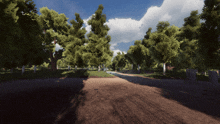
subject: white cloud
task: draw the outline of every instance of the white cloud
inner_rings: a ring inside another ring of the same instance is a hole
[[[118,55],[117,54],[119,51],[122,55],[122,52],[124,52],[124,54],[127,54],[127,52],[125,51],[122,51],[118,49],[116,50],[111,50],[114,51],[112,60],[110,61],[113,61],[113,58]]]
[[[140,40],[143,39],[145,34],[148,29],[148,28],[152,27],[152,32],[156,31],[156,26],[158,23],[158,21],[167,21],[171,24],[169,25],[174,25],[181,28],[184,22],[184,18],[190,16],[191,11],[198,10],[198,14],[200,14],[204,5],[204,0],[164,0],[162,5],[159,7],[155,6],[151,6],[147,11],[145,15],[139,20],[136,20],[129,18],[120,19],[122,18],[109,19],[105,24],[107,24],[110,29],[108,33],[111,37],[111,43],[110,41],[111,46],[110,49],[115,52],[114,53],[114,58],[117,54],[117,52],[121,52],[119,49],[115,50],[115,45],[116,47],[118,43],[124,42],[122,43],[128,43],[136,40]],[[87,24],[87,20],[91,19],[91,16],[87,19],[83,20],[87,31],[86,35],[87,34],[91,31],[91,26]],[[201,20],[201,22],[205,22],[203,21]]]
[[[170,20],[172,18],[167,12],[166,14],[162,16],[159,20],[159,21],[163,21]]]

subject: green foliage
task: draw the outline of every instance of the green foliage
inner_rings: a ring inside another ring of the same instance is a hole
[[[160,63],[165,63],[170,62],[170,61],[172,58],[177,56],[179,47],[179,42],[174,38],[175,34],[177,31],[178,27],[174,26],[170,26],[172,27],[167,28],[167,30],[160,33],[156,32],[151,35],[149,42],[152,44],[154,44],[154,46],[151,46],[149,49],[151,57],[157,62]],[[168,32],[170,33],[167,33]]]
[[[169,27],[167,26],[171,26],[170,25],[168,21],[164,22],[163,21],[159,21],[159,22],[156,27],[157,27],[157,32],[159,33],[163,33],[161,32],[167,31],[165,30]]]
[[[117,55],[113,60],[112,65],[114,66],[112,66],[114,70],[117,69],[117,71],[120,67],[121,69],[124,68],[127,63],[128,63],[124,56],[125,56],[124,52],[122,52],[122,54],[119,52],[118,51]]]
[[[1,31],[0,38],[1,40],[0,45],[4,48],[0,50],[1,60],[1,67],[14,68],[18,66],[26,65],[31,62],[37,64],[41,64],[44,58],[42,55],[44,54],[43,51],[42,43],[39,37],[42,33],[42,32],[36,19],[38,17],[35,6],[31,0],[15,0],[13,4],[12,1],[10,1],[5,0],[0,2],[1,9],[5,11],[0,11],[0,16],[1,18],[0,23]]]
[[[218,68],[220,67],[219,62],[219,49],[220,43],[219,45],[218,39],[220,32],[220,21],[219,10],[220,12],[219,0],[215,0],[209,1],[211,0],[205,0],[204,3],[203,11],[200,16],[201,19],[205,20],[205,22],[201,24],[201,28],[199,30],[200,33],[198,41],[198,49],[197,54],[201,54],[199,55],[205,60],[201,61],[201,65],[205,66],[205,67],[210,69],[213,68]]]
[[[198,14],[197,16],[198,12],[196,9],[196,11],[192,11],[190,16],[184,19],[185,22],[182,27],[180,33],[177,34],[176,37],[180,42],[180,47],[178,55],[179,56],[173,59],[171,64],[176,67],[174,68],[177,69],[184,69],[188,68],[197,69],[200,71],[205,69],[204,65],[200,62],[204,60],[200,58],[202,57],[197,53],[198,47],[199,30],[201,26],[200,21],[200,17]]]
[[[62,51],[63,53],[63,50],[55,51],[55,44],[57,43],[63,47],[64,49],[66,44],[70,28],[70,27],[67,22],[68,18],[66,18],[65,14],[59,14],[55,11],[54,10],[50,10],[46,7],[44,7],[40,9],[41,14],[37,19],[41,29],[45,31],[45,35],[42,36],[41,39],[42,40],[45,47],[48,51],[49,56],[51,60],[51,63],[56,63],[51,65],[53,65],[53,69],[56,69],[56,64],[57,60],[62,58],[63,56]],[[54,41],[54,43],[53,44],[50,42]],[[53,55],[54,51],[55,53],[54,57]]]
[[[92,17],[88,22],[89,25],[91,25],[91,31],[88,35],[87,33],[88,41],[88,43],[86,47],[86,52],[88,52],[84,54],[84,60],[88,60],[89,64],[92,65],[97,66],[102,64],[106,64],[106,66],[112,65],[111,64],[111,60],[113,56],[113,51],[111,51],[109,47],[110,47],[109,43],[111,40],[111,36],[107,35],[107,34],[110,29],[107,25],[103,25],[106,21],[106,16],[103,14],[102,16],[102,10],[105,8],[101,5],[99,5],[99,7],[95,13]]]

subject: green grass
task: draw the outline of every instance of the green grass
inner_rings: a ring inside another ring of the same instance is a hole
[[[163,75],[162,69],[152,69],[152,71],[151,73],[149,69],[148,71],[150,72],[148,73],[144,73],[143,71],[139,74],[138,75],[137,71],[132,71],[127,69],[123,69],[123,70],[119,72],[122,73],[130,74],[143,76],[157,79],[186,79],[186,74],[185,70],[171,71],[173,70],[166,70],[166,75]],[[208,76],[206,71],[206,75],[202,75],[201,73],[197,73],[197,81],[209,81],[209,76]],[[220,79],[218,81],[220,84]]]
[[[97,71],[97,69],[91,70],[83,70],[78,68],[75,72],[75,68],[72,68],[72,70],[68,71],[68,69],[58,69],[58,70],[53,72],[48,69],[43,68],[40,70],[36,70],[36,73],[33,72],[35,71],[30,69],[32,68],[25,68],[25,71],[23,75],[21,75],[21,69],[13,69],[13,73],[11,75],[10,70],[4,71],[1,68],[0,75],[0,82],[5,81],[15,80],[26,79],[37,79],[41,78],[42,79],[49,78],[53,78],[70,77],[74,78],[77,77],[87,77],[89,78],[91,76],[106,77],[110,77],[115,76],[102,71]]]
[[[37,79],[42,78],[40,79],[51,78],[71,77],[84,77],[97,76],[101,78],[102,77],[110,77],[115,76],[102,71],[97,71],[97,68],[93,70],[81,70],[79,67],[76,72],[74,67],[69,72],[67,68],[59,69],[58,70],[54,72],[49,70],[49,69],[42,68],[41,70],[36,70],[36,74],[31,68],[25,68],[25,71],[23,75],[21,75],[21,69],[14,69],[12,74],[11,75],[10,70],[6,71],[0,71],[0,82],[3,81],[15,80],[24,79]],[[123,73],[124,73],[143,76],[152,78],[161,79],[184,79],[186,78],[186,74],[185,70],[172,71],[166,70],[166,75],[163,75],[162,70],[161,68],[157,69],[152,69],[150,74],[150,71],[149,69],[147,74],[143,71],[139,74],[138,75],[137,71],[132,71],[127,69],[123,69],[120,71],[118,72]],[[208,75],[202,75],[199,73],[197,73],[197,80],[200,81],[209,81],[209,79]],[[115,71],[111,69],[110,69],[107,71]],[[220,84],[220,79],[219,82]]]

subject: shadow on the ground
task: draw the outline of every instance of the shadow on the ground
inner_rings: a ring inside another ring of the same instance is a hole
[[[82,91],[83,86],[84,88],[83,80],[87,80],[84,78],[78,78],[77,81],[71,82],[71,79],[67,84],[68,78],[59,80],[62,81],[56,86],[40,88],[36,89],[32,91],[24,91],[17,93],[9,93],[4,95],[0,97],[0,118],[1,116],[0,123],[3,124],[22,124],[26,123],[31,124],[53,124],[55,121],[59,123],[74,123],[77,119],[77,110],[78,106],[84,105],[85,98],[86,92]],[[53,83],[51,79],[48,83]],[[62,82],[65,82],[65,85],[62,85]],[[34,83],[33,81],[29,83]]]
[[[88,73],[85,69],[79,69],[75,71],[76,70],[61,69],[54,71],[48,70],[48,69],[36,71],[36,73],[35,74],[33,70],[26,69],[22,76],[21,74],[21,70],[15,69],[13,73],[12,74],[8,72],[6,73],[0,74],[0,82],[10,81],[12,80],[16,81],[14,80],[29,79],[38,79],[55,78],[60,78],[64,77],[71,78],[78,77],[87,78],[89,74]]]
[[[220,95],[219,88],[216,89],[212,91],[213,90],[204,91],[208,88],[200,88],[200,86],[192,84],[186,84],[184,80],[178,79],[172,80],[174,79],[154,79],[146,78],[135,76],[131,76],[121,75],[118,73],[110,73],[112,74],[128,81],[136,84],[145,85],[152,87],[160,88],[162,90],[161,95],[165,97],[166,98],[174,100],[187,107],[204,113],[212,116],[219,119],[220,117],[220,112],[219,114],[220,108]],[[196,97],[189,94],[192,94],[199,93],[199,92],[204,95],[201,97]],[[210,97],[206,96],[210,95]]]

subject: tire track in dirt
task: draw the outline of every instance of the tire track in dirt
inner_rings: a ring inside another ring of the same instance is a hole
[[[133,112],[127,104],[125,104],[128,100],[124,98],[120,98],[115,100],[114,101],[112,104],[113,107],[117,112],[121,120],[124,124],[133,124],[137,123],[140,124],[141,122],[139,119]]]
[[[131,103],[135,104],[138,108],[138,110],[143,112],[146,116],[147,117],[146,121],[143,122],[152,123],[167,123],[171,124],[173,123],[178,124],[176,123],[180,124],[185,123],[182,119],[176,116],[175,117],[173,116],[169,113],[162,109],[162,105],[161,107],[160,105],[156,103],[151,100],[147,99],[147,100],[143,98],[139,95],[138,94],[134,94],[134,95],[128,97],[131,102]]]

